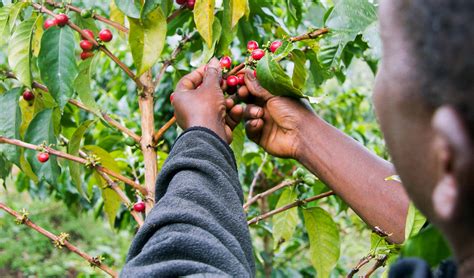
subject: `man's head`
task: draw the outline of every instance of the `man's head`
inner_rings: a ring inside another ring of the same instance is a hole
[[[410,196],[418,207],[435,223],[445,231],[452,242],[463,233],[474,232],[474,43],[474,0],[400,0],[396,1],[382,0],[380,6],[380,14],[381,34],[383,42],[383,59],[375,87],[374,100],[378,117],[396,167]]]

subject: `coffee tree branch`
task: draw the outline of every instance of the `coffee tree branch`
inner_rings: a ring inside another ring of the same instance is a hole
[[[0,136],[0,143],[4,143],[14,145],[21,147],[38,151],[43,148],[45,152],[69,160],[82,164],[86,165],[90,164],[88,160],[65,153],[51,148],[47,146],[42,147],[24,142],[20,140],[15,139],[11,139]],[[109,169],[99,165],[95,165],[97,166],[92,166],[97,170],[103,172],[131,186],[145,195],[147,194],[147,190],[137,183],[130,179]]]
[[[253,218],[252,219],[248,221],[248,225],[252,225],[257,223],[262,220],[266,219],[274,215],[285,211],[295,207],[303,205],[307,203],[315,201],[335,194],[334,193],[333,191],[329,191],[306,199],[300,200],[298,200],[294,202],[279,208],[273,210]]]
[[[248,199],[247,203],[244,204],[243,208],[246,210],[254,203],[260,199],[261,199],[268,196],[281,189],[285,187],[295,185],[302,181],[299,180],[288,180],[290,181],[285,181],[279,184],[264,192],[258,194],[249,199]]]
[[[56,247],[60,248],[65,247],[83,258],[89,262],[92,267],[97,267],[105,272],[112,277],[118,277],[117,273],[109,267],[102,263],[100,257],[94,257],[82,251],[77,247],[69,242],[67,239],[67,234],[61,234],[58,236],[37,225],[33,221],[29,220],[26,213],[21,214],[4,204],[0,202],[0,208],[16,218],[18,223],[23,224],[35,230],[53,241]]]

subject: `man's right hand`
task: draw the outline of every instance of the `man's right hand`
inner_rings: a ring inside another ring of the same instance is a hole
[[[244,99],[248,104],[244,112],[245,125],[247,136],[253,141],[260,145],[269,153],[274,156],[298,159],[302,138],[305,134],[305,130],[309,127],[311,120],[316,117],[309,105],[300,100],[287,97],[274,96],[259,84],[252,71],[247,71],[245,75],[246,86],[239,89],[238,93],[240,98]]]

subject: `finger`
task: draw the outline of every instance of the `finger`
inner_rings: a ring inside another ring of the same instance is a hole
[[[248,98],[249,94],[248,88],[246,86],[242,86],[238,89],[237,94],[239,97],[241,99],[245,101]]]
[[[262,99],[266,101],[274,96],[260,85],[260,84],[254,75],[253,71],[247,70],[245,76],[245,80],[246,86],[251,95]]]
[[[260,137],[263,126],[264,123],[262,119],[252,119],[254,120],[247,121],[245,124],[245,128],[247,136],[249,139],[257,143],[259,142]]]
[[[250,104],[248,104],[243,114],[244,119],[246,120],[250,120],[255,119],[262,118],[264,114],[264,109],[256,105]]]
[[[222,77],[222,71],[219,62],[216,58],[212,58],[210,62],[208,63],[206,72],[205,73],[203,83],[204,86],[218,86],[220,85],[220,81]]]
[[[176,91],[191,90],[193,90],[197,88],[202,83],[204,76],[204,67],[206,66],[201,66],[201,67],[182,77],[178,83],[176,87]]]
[[[233,138],[233,134],[232,129],[228,126],[226,124],[225,128],[226,140],[229,145],[232,142]]]
[[[239,124],[242,119],[243,115],[243,107],[240,105],[236,105],[227,113],[226,118],[226,122],[230,127],[232,130]]]
[[[227,110],[233,109],[231,108],[234,107],[235,103],[233,99],[231,98],[226,98],[225,101],[225,105]]]

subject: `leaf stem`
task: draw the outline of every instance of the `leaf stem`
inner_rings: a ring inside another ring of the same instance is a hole
[[[80,256],[89,262],[92,266],[96,266],[105,272],[112,277],[118,277],[118,274],[113,270],[107,266],[100,262],[100,261],[97,257],[93,257],[82,251],[77,247],[66,240],[62,237],[56,235],[39,226],[33,222],[23,215],[12,209],[3,203],[0,202],[0,208],[8,213],[14,217],[18,220],[23,224],[33,229],[50,239],[54,242],[61,242],[61,246],[63,246]]]
[[[258,194],[248,199],[247,203],[244,204],[243,208],[246,210],[254,203],[260,199],[272,194],[277,191],[288,186],[292,186],[302,181],[299,180],[291,180],[287,181],[284,181],[268,190],[264,192]]]

